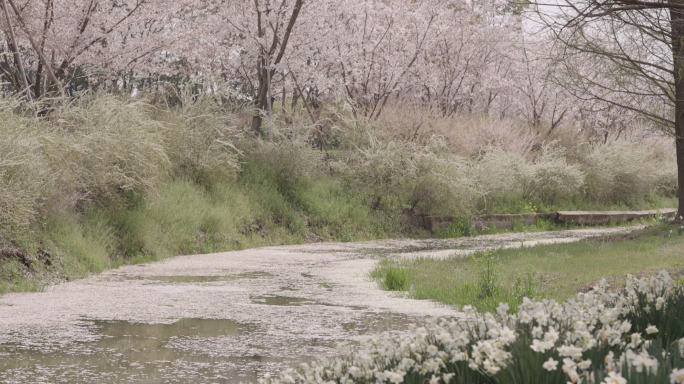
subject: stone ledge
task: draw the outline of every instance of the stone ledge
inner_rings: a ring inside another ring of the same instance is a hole
[[[673,218],[677,211],[677,208],[664,208],[666,209],[637,211],[561,211],[548,213],[510,214],[490,214],[478,215],[474,217],[472,223],[476,229],[480,229],[492,227],[507,229],[513,228],[513,222],[519,222],[529,226],[539,217],[548,217],[563,222],[569,222],[584,225],[604,225],[610,222],[617,223],[657,215]],[[424,216],[422,219],[424,228],[433,231],[439,228],[446,228],[457,219],[451,216]]]
[[[658,215],[669,217],[674,217],[677,211],[676,207],[667,209],[636,211],[559,211],[554,213],[557,220],[563,222],[569,222],[584,225],[602,225],[611,222],[616,223]]]

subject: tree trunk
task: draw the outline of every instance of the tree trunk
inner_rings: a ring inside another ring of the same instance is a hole
[[[679,203],[678,212],[676,217],[680,222],[684,221],[684,127],[681,116],[684,111],[684,106],[680,105],[679,112],[678,111],[680,117],[677,125],[676,136],[677,134],[676,143],[677,162],[678,170],[678,197]]]
[[[678,193],[679,205],[676,219],[681,221],[684,216],[684,41],[684,10],[670,8],[673,58],[673,67],[675,94],[675,133],[678,174]]]
[[[293,10],[282,38],[280,38],[274,30],[273,40],[269,49],[264,51],[258,61],[257,66],[257,72],[259,75],[259,83],[256,101],[256,106],[261,113],[273,101],[270,99],[270,82],[275,72],[272,66],[277,66],[281,61],[284,55],[291,34],[304,2],[304,0],[296,0]],[[258,114],[253,117],[251,129],[258,135],[261,134],[262,116]],[[259,8],[259,2],[255,0],[257,14],[259,37],[264,37],[261,22],[261,14]]]
[[[14,60],[22,83],[23,89],[26,93],[26,97],[29,102],[32,101],[31,90],[27,78],[26,73],[21,60],[14,30],[6,3],[2,0],[2,7],[6,20],[8,28],[11,45],[11,49],[13,50]]]
[[[35,76],[34,91],[34,95],[36,99],[40,99],[42,95],[42,83],[43,79],[42,77],[43,67],[43,63],[40,61],[38,61],[38,65]]]
[[[255,104],[257,111],[253,118],[251,127],[253,131],[257,136],[261,136],[261,128],[263,119],[261,113],[266,110],[268,93],[269,86],[268,81],[269,75],[268,77],[267,69],[263,69],[266,67],[260,59],[259,72],[259,78],[258,87]]]

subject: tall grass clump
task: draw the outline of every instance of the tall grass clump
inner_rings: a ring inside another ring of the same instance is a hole
[[[37,258],[63,276],[72,277],[100,271],[121,260],[129,260],[139,255],[167,256],[179,251],[198,250],[199,246],[189,247],[167,246],[156,228],[174,228],[168,221],[161,225],[162,215],[149,219],[155,207],[166,206],[160,199],[160,192],[176,180],[189,179],[206,187],[234,178],[237,172],[239,151],[232,145],[235,128],[230,114],[221,113],[219,102],[207,96],[182,94],[176,107],[155,103],[144,94],[137,98],[94,92],[85,92],[69,99],[55,99],[44,105],[45,116],[24,115],[17,100],[5,97],[0,103],[0,250],[3,267],[9,268],[11,259],[17,259],[23,275],[42,275]],[[204,236],[198,227],[213,232],[208,219],[192,230],[192,235],[173,233],[179,242],[199,243],[194,237]]]
[[[324,153],[313,148],[310,137],[306,133],[292,130],[277,130],[272,140],[250,140],[239,142],[240,147],[245,151],[246,158],[252,161],[268,164],[276,172],[279,179],[282,183],[293,182],[308,177],[314,176],[324,165],[323,161]]]
[[[127,100],[104,94],[86,94],[60,106],[52,111],[48,119],[25,117],[16,112],[11,99],[5,99],[0,107],[1,120],[0,127],[0,211],[5,241],[10,242],[29,233],[30,225],[51,212],[56,213],[75,207],[82,208],[90,203],[105,204],[125,200],[124,194],[128,191],[152,195],[164,180],[170,163],[163,144],[163,126],[148,117],[149,105],[135,100]]]
[[[458,155],[466,157],[472,156],[487,148],[494,148],[507,153],[514,153],[525,158],[531,158],[534,146],[543,140],[538,133],[527,123],[510,118],[499,118],[485,115],[471,114],[453,114],[446,117],[440,109],[433,106],[419,105],[408,102],[404,104],[388,105],[386,111],[381,115],[376,124],[379,131],[386,132],[392,137],[398,140],[419,143],[426,143],[434,136],[443,137],[451,151]]]
[[[380,283],[383,289],[391,291],[404,291],[409,289],[409,283],[408,270],[400,266],[394,261],[392,259],[384,258],[379,261],[379,268],[377,268],[371,272],[371,277],[380,280]]]
[[[222,94],[209,94],[205,92],[195,93],[191,85],[171,90],[175,103],[171,106],[165,104],[157,105],[153,111],[153,117],[163,123],[164,131],[164,144],[172,166],[172,172],[175,177],[185,177],[201,184],[208,185],[234,178],[239,170],[238,156],[241,152],[233,145],[240,135],[239,131],[240,119],[229,111],[230,107],[222,102]]]
[[[422,327],[413,327],[404,335],[385,334],[368,338],[360,346],[344,345],[339,348],[340,356],[331,360],[325,359],[302,365],[299,370],[289,369],[274,377],[267,375],[260,383],[427,383],[489,384],[536,383],[556,384],[575,383],[631,384],[652,383],[684,383],[684,324],[681,320],[684,300],[684,288],[675,284],[666,271],[662,271],[655,277],[638,279],[628,275],[626,288],[616,291],[609,290],[604,280],[588,293],[580,293],[574,298],[562,303],[551,300],[523,300],[515,314],[510,313],[508,304],[500,304],[494,313],[478,313],[466,306],[464,317],[431,319]],[[658,317],[657,312],[669,314]]]
[[[13,112],[15,105],[7,100],[3,100],[0,104],[0,245],[16,236],[26,233],[37,213],[38,207],[41,203],[40,199],[50,175],[48,170],[43,165],[41,151],[43,144],[39,127],[32,128],[30,119],[21,116]]]
[[[69,203],[96,202],[101,204],[122,199],[122,192],[131,191],[151,196],[165,180],[171,163],[164,144],[165,125],[150,116],[151,106],[142,100],[129,99],[102,93],[86,93],[64,105],[53,113],[56,124],[46,127],[47,134],[52,139],[52,143],[43,147],[44,161],[56,177],[56,187]]]

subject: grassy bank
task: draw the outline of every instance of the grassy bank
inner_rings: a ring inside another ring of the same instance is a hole
[[[408,291],[411,297],[418,299],[429,299],[457,306],[472,305],[481,311],[494,311],[500,302],[508,303],[511,309],[518,307],[524,297],[553,299],[560,301],[573,297],[578,291],[588,291],[604,277],[609,283],[620,283],[627,274],[640,275],[649,275],[659,270],[668,270],[674,277],[684,273],[684,229],[665,224],[655,226],[627,235],[603,237],[565,244],[538,245],[531,247],[495,250],[476,254],[471,257],[456,256],[445,259],[436,259],[427,257],[412,259],[384,259],[371,274],[386,289]]]
[[[349,241],[392,237],[467,236],[467,225],[432,234],[420,228],[420,214],[440,214],[466,218],[485,212],[516,213],[546,210],[648,208],[672,207],[676,184],[672,149],[656,138],[594,144],[582,135],[545,138],[519,125],[510,131],[504,129],[509,122],[482,118],[472,127],[457,125],[464,135],[423,133],[406,138],[399,122],[367,119],[353,115],[343,104],[327,104],[315,112],[321,123],[312,127],[302,110],[278,111],[265,123],[263,137],[255,137],[248,125],[254,110],[229,94],[191,93],[189,87],[134,98],[101,93],[85,93],[69,99],[52,99],[34,107],[42,113],[35,117],[20,100],[0,99],[0,292],[39,289],[45,282],[69,280],[119,265],[157,260],[174,255],[232,250],[266,245],[324,241]],[[495,142],[484,140],[482,134],[492,130],[518,135],[525,145],[507,147],[508,139]],[[516,230],[556,229],[552,223],[537,223],[535,227]],[[454,118],[442,118],[440,126],[449,126]]]
[[[0,292],[40,289],[42,283],[76,278],[124,264],[149,262],[175,255],[218,252],[270,245],[294,244],[321,241],[348,241],[395,237],[424,237],[429,233],[404,221],[412,219],[399,211],[377,210],[357,191],[343,188],[335,178],[325,175],[315,178],[303,178],[294,183],[283,184],[271,166],[262,163],[244,162],[236,180],[202,185],[186,178],[174,179],[163,185],[153,199],[145,199],[139,194],[129,194],[125,202],[111,206],[92,205],[82,211],[67,210],[50,215],[27,237],[4,250],[0,262]]]

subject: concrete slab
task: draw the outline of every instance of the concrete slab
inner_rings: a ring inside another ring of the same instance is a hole
[[[556,219],[563,222],[569,222],[584,225],[602,225],[610,223],[617,223],[655,216],[674,217],[677,211],[676,207],[667,209],[635,211],[560,211],[556,212]]]
[[[512,228],[514,223],[518,222],[527,225],[532,225],[537,218],[545,217],[557,220],[563,222],[570,222],[582,225],[604,225],[610,223],[619,223],[652,216],[663,216],[671,218],[676,214],[677,208],[665,208],[665,209],[634,211],[562,211],[546,213],[512,214],[490,214],[478,215],[474,217],[472,222],[474,227],[479,230],[495,227],[497,228],[508,229]],[[451,216],[439,216],[436,215],[423,217],[423,227],[432,231],[436,229],[449,227],[458,218]]]

